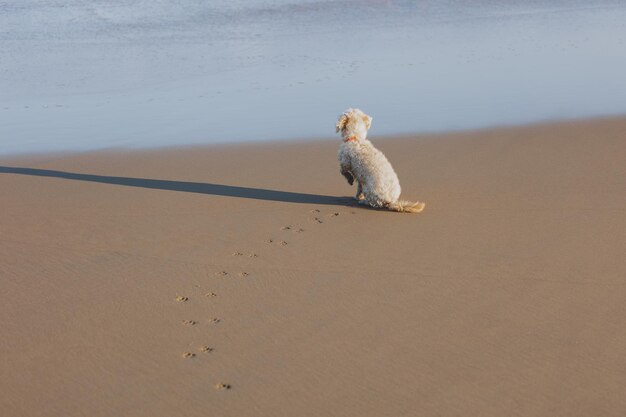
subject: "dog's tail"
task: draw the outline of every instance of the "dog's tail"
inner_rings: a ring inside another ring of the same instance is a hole
[[[419,213],[423,211],[425,207],[425,203],[421,202],[413,202],[401,200],[397,201],[389,204],[388,208],[393,211],[408,213]]]

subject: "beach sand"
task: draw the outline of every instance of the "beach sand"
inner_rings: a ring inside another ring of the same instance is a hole
[[[606,416],[626,416],[626,190],[626,117],[400,138],[371,138],[393,163],[403,187],[403,198],[427,202],[425,212],[415,215],[372,210],[353,205],[353,191],[340,174],[335,154],[340,140],[146,150],[113,150],[78,154],[5,157],[0,159],[0,285],[2,290],[0,356],[0,415],[13,416]]]

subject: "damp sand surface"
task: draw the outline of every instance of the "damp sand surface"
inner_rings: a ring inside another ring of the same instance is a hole
[[[188,0],[183,3],[164,0],[50,1],[3,0],[0,9],[0,155],[32,152],[91,150],[121,146],[136,147],[332,137],[335,117],[347,107],[359,107],[374,116],[373,135],[460,130],[542,121],[626,114],[626,2],[617,0],[551,0],[468,1],[242,0]]]

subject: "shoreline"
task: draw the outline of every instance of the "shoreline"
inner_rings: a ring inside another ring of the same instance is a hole
[[[160,151],[164,152],[177,150],[194,149],[201,150],[211,148],[219,150],[238,147],[259,146],[278,146],[282,144],[296,143],[321,143],[338,142],[337,134],[324,137],[310,137],[275,139],[257,140],[240,140],[232,142],[215,142],[176,144],[132,147],[134,146],[120,146],[78,150],[39,151],[23,152],[4,154],[0,153],[0,161],[15,159],[45,157],[62,157],[83,154],[99,153],[150,152]],[[621,120],[626,118],[626,114],[616,114],[581,118],[549,119],[527,123],[513,124],[500,124],[470,129],[454,129],[439,131],[410,132],[383,134],[370,133],[367,138],[372,141],[380,140],[384,141],[443,137],[456,137],[465,135],[486,134],[496,131],[504,131],[516,129],[548,127],[552,126],[583,125]]]

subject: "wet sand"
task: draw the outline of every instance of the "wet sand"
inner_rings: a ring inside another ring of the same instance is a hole
[[[332,138],[334,121],[343,108],[359,107],[375,118],[372,133],[383,135],[419,132],[437,132],[626,114],[626,53],[626,2],[611,0],[577,0],[437,1],[396,1],[258,0],[188,0],[184,2],[121,0],[104,2],[43,0],[39,1],[5,0],[0,5],[0,154],[49,151],[90,151],[112,146],[129,147],[176,146],[180,144],[210,144],[283,139]]]
[[[415,216],[356,207],[350,197],[354,192],[339,174],[336,158],[337,141],[277,143],[132,151],[125,150],[0,158],[0,270],[2,333],[0,344],[0,408],[6,416],[583,416],[622,416],[626,414],[626,303],[626,191],[626,118],[613,118],[450,134],[371,139],[389,157],[399,175],[405,199],[426,201],[426,211]]]

